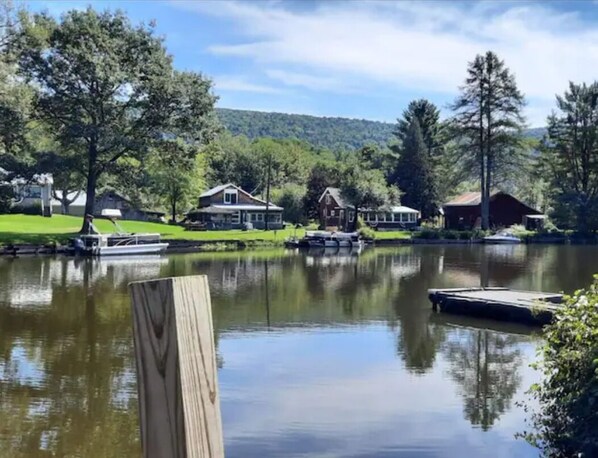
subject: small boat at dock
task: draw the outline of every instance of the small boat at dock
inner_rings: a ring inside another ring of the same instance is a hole
[[[359,249],[363,247],[364,243],[360,237],[359,233],[355,232],[348,233],[342,232],[316,231],[308,231],[302,242],[310,248],[359,248]]]
[[[517,244],[521,243],[521,239],[510,232],[506,231],[501,231],[491,236],[484,237],[484,243],[489,244]]]
[[[102,215],[111,221],[117,230],[117,233],[107,234],[102,234],[90,223],[92,229],[89,234],[81,234],[73,240],[73,249],[76,254],[95,256],[118,255],[129,255],[158,254],[166,250],[169,244],[161,241],[161,236],[157,233],[126,233],[120,226],[116,220],[121,215],[119,210],[106,209],[102,211]]]

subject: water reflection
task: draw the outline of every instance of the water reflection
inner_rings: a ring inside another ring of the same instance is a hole
[[[0,449],[8,456],[114,456],[139,456],[136,393],[127,282],[162,276],[208,274],[212,292],[227,456],[288,456],[306,454],[324,456],[535,456],[535,451],[512,437],[522,427],[523,415],[513,404],[535,377],[527,366],[533,356],[537,338],[526,327],[432,314],[426,295],[427,288],[486,284],[552,291],[571,291],[589,283],[598,266],[596,247],[409,247],[368,250],[357,256],[298,255],[284,251],[180,255],[164,258],[82,260],[41,258],[0,259],[0,404],[4,420],[0,429]]]

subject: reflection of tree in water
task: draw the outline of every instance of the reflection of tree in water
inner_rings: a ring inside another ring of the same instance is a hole
[[[432,324],[429,321],[431,310],[425,294],[426,290],[431,287],[438,274],[438,256],[420,256],[419,269],[409,276],[399,278],[400,287],[393,301],[395,313],[400,320],[400,328],[397,345],[398,352],[404,361],[407,369],[415,374],[423,374],[432,368],[439,348],[444,341],[445,337],[444,327]],[[420,297],[419,292],[424,292],[422,301]]]
[[[456,333],[457,338],[447,343],[444,352],[451,365],[449,372],[451,376],[460,387],[460,393],[464,401],[464,415],[472,424],[481,426],[483,430],[488,430],[503,413],[510,408],[511,399],[517,390],[521,382],[519,368],[522,362],[520,349],[518,347],[520,340],[517,336],[494,332],[487,330],[466,330]]]

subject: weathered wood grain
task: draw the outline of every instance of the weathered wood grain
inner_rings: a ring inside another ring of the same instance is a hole
[[[135,349],[138,379],[141,438],[144,457],[224,457],[211,307],[207,277],[203,276],[170,278],[129,284],[132,301]]]

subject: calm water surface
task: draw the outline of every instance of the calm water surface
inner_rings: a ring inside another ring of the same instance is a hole
[[[42,258],[0,259],[0,457],[78,456],[91,457],[140,455],[130,309],[126,286],[129,281],[175,275],[208,274],[212,291],[226,453],[228,457],[310,456],[327,457],[537,457],[537,451],[513,436],[524,428],[524,411],[515,405],[538,376],[529,366],[540,338],[529,328],[431,313],[425,290],[432,287],[500,285],[523,289],[570,292],[591,282],[592,274],[598,271],[598,247],[557,247],[498,246],[494,247],[408,247],[370,250],[357,257],[299,255],[285,251],[180,255],[143,260]]]

